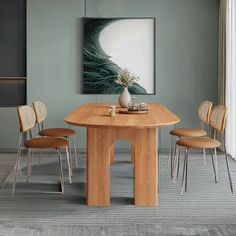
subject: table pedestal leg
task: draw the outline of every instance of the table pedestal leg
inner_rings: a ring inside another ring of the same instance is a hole
[[[87,206],[109,206],[110,204],[110,146],[111,148],[108,131],[101,128],[87,128],[87,150],[88,154],[87,161]]]
[[[157,151],[157,133],[155,128],[151,129],[142,129],[138,130],[138,129],[134,131],[134,139],[133,137],[132,142],[135,152],[135,206],[154,206],[158,205],[158,193],[157,195],[158,187],[158,178],[157,180],[158,175],[157,170],[158,172]]]
[[[87,163],[87,202],[88,206],[110,206],[110,165],[113,155],[114,157],[113,149],[113,143],[120,139],[125,139],[129,141],[133,148],[134,163],[135,169],[135,206],[154,206],[158,205],[158,197],[157,193],[158,189],[157,169],[158,162],[157,155],[157,135],[156,128],[138,129],[133,129],[131,130],[123,128],[91,128],[93,127],[87,129],[87,150],[88,154]]]

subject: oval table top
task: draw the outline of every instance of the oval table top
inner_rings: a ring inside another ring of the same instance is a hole
[[[164,105],[156,103],[157,104],[148,104],[149,113],[145,114],[123,114],[119,113],[119,109],[123,109],[120,107],[116,107],[116,116],[112,118],[109,114],[109,108],[112,104],[102,104],[88,103],[90,104],[85,104],[80,107],[74,111],[66,117],[65,117],[64,121],[68,123],[76,126],[91,127],[116,127],[139,128],[152,128],[171,125],[180,122],[180,118],[174,114],[174,113],[167,109]]]

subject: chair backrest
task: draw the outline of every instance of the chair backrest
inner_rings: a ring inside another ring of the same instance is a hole
[[[207,124],[209,123],[210,115],[212,107],[212,102],[210,101],[203,101],[199,106],[198,111],[198,115],[201,121],[205,122]]]
[[[24,106],[19,106],[17,109],[20,125],[20,129],[23,133],[27,131],[32,129],[35,126],[36,118],[34,110],[29,106],[27,105],[22,105]]]
[[[210,117],[210,124],[213,128],[222,133],[223,132],[224,132],[226,121],[227,113],[227,109],[226,107],[221,105],[217,105],[212,109]]]
[[[47,110],[46,106],[43,102],[39,101],[35,101],[34,103],[33,101],[33,106],[35,111],[36,117],[36,121],[38,124],[43,122],[46,119],[47,115]]]

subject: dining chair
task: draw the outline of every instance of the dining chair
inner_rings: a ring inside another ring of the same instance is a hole
[[[58,154],[59,159],[60,171],[60,175],[61,191],[64,196],[64,183],[63,170],[61,153],[61,149],[64,148],[66,149],[67,161],[69,161],[68,142],[66,139],[62,138],[39,137],[33,137],[32,130],[35,126],[36,122],[36,117],[33,109],[29,105],[25,105],[17,108],[18,115],[20,127],[20,133],[18,149],[17,157],[15,167],[13,183],[12,192],[13,196],[15,192],[17,173],[18,174],[19,165],[21,154],[21,150],[24,148],[28,149],[28,155],[29,153],[28,162],[28,166],[27,181],[32,173],[32,161],[30,153],[31,149],[56,149]],[[28,135],[31,138],[27,139]]]
[[[177,141],[177,145],[185,148],[184,166],[183,169],[182,182],[181,195],[183,195],[184,191],[187,191],[188,159],[188,154],[190,149],[200,149],[204,148],[206,149],[210,149],[210,151],[212,162],[214,174],[215,182],[218,182],[217,170],[216,169],[217,158],[214,158],[213,151],[213,149],[219,148],[222,145],[225,158],[230,186],[231,191],[233,194],[233,188],[231,176],[229,166],[228,155],[226,151],[225,140],[224,129],[225,131],[225,125],[227,113],[227,109],[225,106],[219,105],[215,107],[212,110],[210,117],[210,122],[209,122],[212,129],[220,134],[220,141],[214,138],[206,137],[181,138]]]
[[[212,102],[210,101],[204,101],[202,102],[201,102],[198,108],[198,116],[200,120],[200,128],[176,128],[172,129],[169,133],[171,136],[171,143],[170,148],[169,157],[171,164],[171,178],[176,177],[173,179],[173,183],[175,183],[176,179],[177,176],[178,178],[179,168],[180,149],[177,150],[176,142],[182,137],[198,137],[207,136],[207,132],[203,129],[205,129],[205,125],[209,125],[209,119],[212,107]],[[205,148],[203,148],[203,154],[204,164],[206,167],[206,163]],[[174,153],[173,150],[173,140],[175,136],[177,138],[176,139],[174,147]],[[173,172],[177,170],[177,175]],[[173,157],[174,155],[174,159],[173,161]],[[177,168],[174,167],[178,166],[177,167]]]
[[[41,136],[54,137],[63,137],[67,139],[69,143],[70,164],[70,168],[71,174],[73,173],[72,170],[72,159],[70,143],[72,137],[72,143],[73,141],[75,159],[76,167],[78,167],[78,159],[75,141],[75,137],[76,133],[73,129],[67,128],[45,128],[44,123],[47,116],[47,109],[45,104],[41,101],[36,101],[34,102],[33,103],[33,107],[35,111],[36,117],[36,121],[38,128],[39,133],[37,133]]]

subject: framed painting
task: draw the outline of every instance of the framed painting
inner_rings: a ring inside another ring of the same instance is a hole
[[[132,94],[155,94],[155,18],[84,18],[83,29],[83,92],[87,94],[111,94],[122,93],[123,87],[115,82],[120,72],[125,70],[132,75],[138,77],[138,81],[129,86],[129,92]]]

